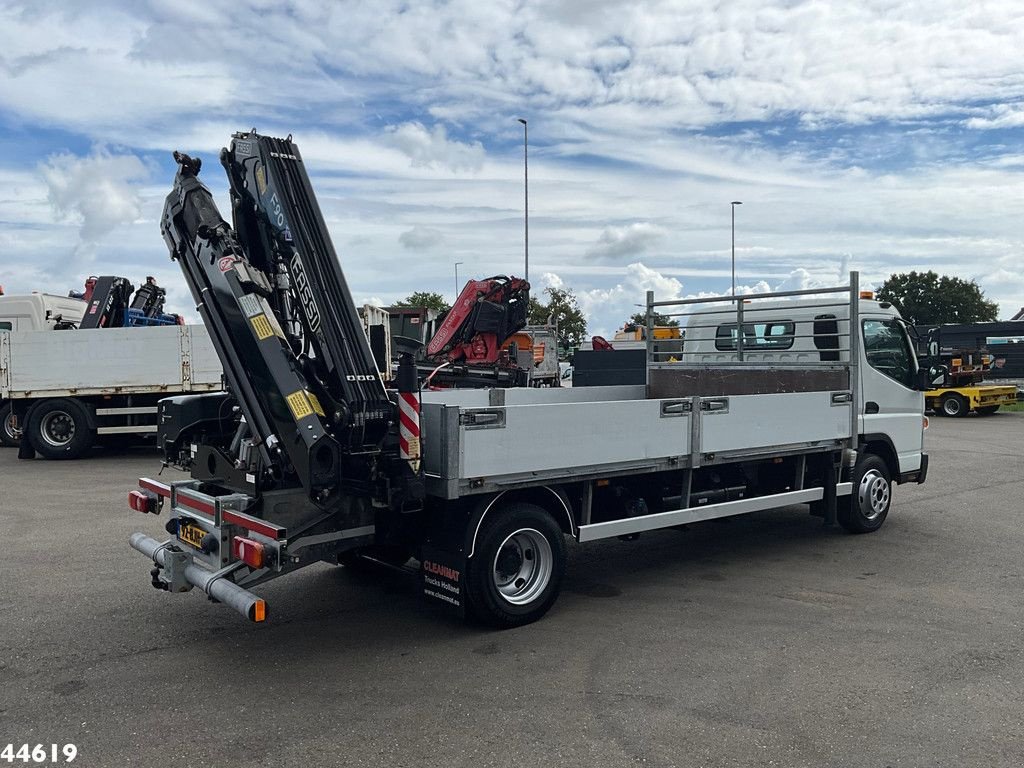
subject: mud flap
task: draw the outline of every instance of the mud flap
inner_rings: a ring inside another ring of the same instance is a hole
[[[428,600],[442,605],[450,611],[461,617],[465,616],[467,609],[467,598],[465,586],[466,559],[463,554],[440,548],[426,543],[422,548],[422,556],[420,570],[420,582],[422,593]]]

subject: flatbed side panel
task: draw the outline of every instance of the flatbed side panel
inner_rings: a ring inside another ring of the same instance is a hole
[[[223,372],[220,360],[209,334],[203,325],[184,326],[189,336],[191,381],[194,388],[205,389],[211,385],[215,385],[220,389]]]
[[[111,328],[82,330],[14,332],[10,334],[10,358],[9,387],[12,394],[34,396],[97,393],[111,394],[121,391],[170,392],[181,391],[183,386],[180,326],[141,328]],[[219,371],[214,381],[194,379],[193,384],[200,389],[215,388],[220,382]]]
[[[722,410],[702,412],[700,451],[704,453],[716,453],[746,449],[750,450],[778,445],[849,439],[850,435],[851,407],[850,403],[832,404],[832,393],[826,391],[756,395],[744,395],[704,399],[710,401],[725,404]]]
[[[617,402],[583,403],[558,403],[546,405],[512,406],[490,410],[503,413],[504,426],[477,426],[462,424],[458,426],[458,467],[461,478],[476,478],[560,469],[580,468],[639,459],[655,459],[686,456],[689,452],[689,414],[679,412],[662,417],[662,405],[673,401],[645,400],[628,400]],[[463,411],[463,420],[473,415]],[[428,451],[432,443],[428,437]]]

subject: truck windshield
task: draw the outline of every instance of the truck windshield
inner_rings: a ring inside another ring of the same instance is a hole
[[[910,349],[906,335],[897,320],[893,319],[882,320],[871,319],[863,321],[864,352],[868,364],[886,376],[909,388],[913,388],[915,367],[914,362],[915,358]]]

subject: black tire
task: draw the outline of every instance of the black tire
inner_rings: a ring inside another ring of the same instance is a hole
[[[991,406],[982,406],[977,408],[976,411],[979,415],[984,416],[991,415],[995,413],[999,410],[1000,406],[998,405],[993,405]]]
[[[63,398],[43,401],[31,408],[26,425],[26,433],[33,449],[47,459],[78,459],[92,447],[95,440],[95,432],[88,425],[88,415],[84,406],[74,399]]]
[[[939,410],[943,415],[951,417],[964,417],[969,413],[970,409],[968,401],[961,395],[954,393],[950,393],[943,396],[940,402]]]
[[[848,503],[841,501],[838,507],[837,516],[838,521],[847,531],[858,534],[874,532],[882,526],[887,516],[891,503],[893,487],[889,470],[885,462],[877,456],[868,454],[861,457],[854,468],[852,478],[852,491]]]
[[[525,625],[541,618],[557,600],[566,566],[566,546],[563,532],[551,515],[538,506],[526,503],[512,503],[487,515],[479,531],[474,554],[468,563],[466,579],[467,616],[489,626],[505,629]]]
[[[20,440],[20,431],[14,431],[13,422],[12,403],[7,403],[0,407],[0,445],[8,447],[18,447]]]

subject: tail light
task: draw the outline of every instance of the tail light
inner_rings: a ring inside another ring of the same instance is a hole
[[[265,549],[263,544],[248,538],[240,536],[235,536],[232,540],[232,553],[233,559],[241,560],[254,569],[259,569],[263,567],[265,562]]]
[[[930,422],[929,417],[925,415],[924,417],[923,415],[923,430],[927,430],[929,428]]]
[[[134,490],[128,493],[128,505],[132,510],[143,513],[151,513],[156,514],[158,510],[159,497],[155,492],[144,490]]]

